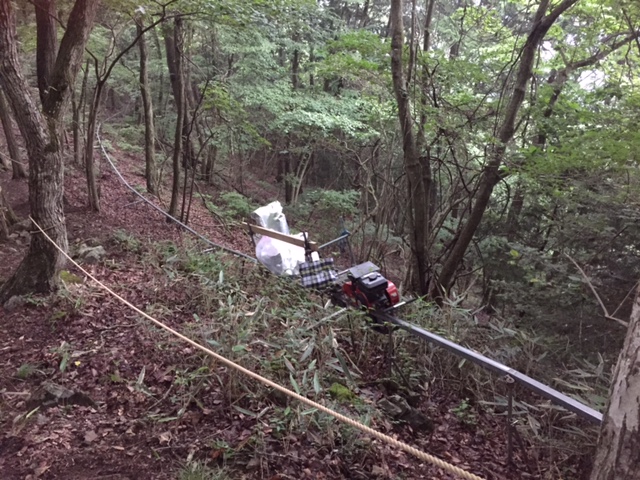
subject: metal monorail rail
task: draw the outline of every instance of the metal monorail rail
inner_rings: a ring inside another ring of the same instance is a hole
[[[464,347],[415,325],[383,312],[372,312],[372,316],[382,322],[396,325],[411,334],[443,348],[457,355],[496,373],[508,376],[518,383],[574,413],[585,420],[598,424],[602,422],[603,415],[599,412],[564,394],[514,369],[489,358],[479,353]]]

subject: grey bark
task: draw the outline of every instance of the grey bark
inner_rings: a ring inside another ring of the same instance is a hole
[[[12,169],[12,179],[26,178],[26,170],[24,165],[21,161],[18,145],[15,137],[9,109],[4,97],[4,95],[0,90],[0,118],[5,136],[9,156],[8,157],[3,154],[2,159],[6,167]]]
[[[640,288],[634,302],[624,345],[619,357],[610,391],[610,395],[599,437],[594,464],[590,478],[592,480],[640,480]]]
[[[137,31],[140,38],[138,43],[140,58],[140,73],[139,77],[141,94],[143,103],[145,130],[145,172],[147,191],[152,194],[157,193],[157,170],[155,158],[155,130],[153,112],[152,96],[150,91],[147,67],[147,62],[148,54],[145,36],[143,34],[143,19],[137,20]]]
[[[57,27],[55,17],[56,13],[56,0],[34,0],[36,23],[37,40],[36,51],[36,69],[38,83],[38,87],[42,104],[44,102],[51,84],[51,75],[55,65],[57,40]]]
[[[165,34],[165,39],[167,54],[167,60],[170,72],[171,83],[172,83],[177,114],[174,141],[174,148],[172,160],[173,169],[172,194],[168,213],[175,218],[178,210],[178,203],[180,196],[180,162],[183,145],[185,106],[184,81],[184,72],[182,59],[183,21],[181,17],[176,17],[174,23],[174,29],[172,34]]]
[[[65,109],[68,105],[74,82],[82,61],[85,46],[92,26],[99,0],[79,0],[74,3],[50,79],[50,87],[43,103],[42,111],[37,108],[29,92],[27,83],[21,71],[18,54],[15,21],[12,2],[0,1],[0,85],[13,107],[17,122],[25,142],[29,158],[29,197],[31,216],[64,251],[68,248],[65,219],[63,209],[64,173],[59,134],[59,129]],[[42,293],[51,291],[57,284],[57,273],[64,263],[64,255],[41,234],[32,234],[27,254],[12,277],[0,289],[0,302],[14,295],[20,295],[31,292]]]
[[[390,16],[392,40],[391,45],[391,61],[393,85],[398,107],[398,113],[403,141],[404,162],[409,192],[410,214],[410,225],[411,231],[410,242],[417,274],[417,290],[424,294],[427,287],[428,264],[427,253],[427,244],[429,223],[431,175],[428,165],[422,165],[413,130],[413,121],[408,91],[403,71],[402,52],[404,42],[402,12],[402,0],[392,0]]]

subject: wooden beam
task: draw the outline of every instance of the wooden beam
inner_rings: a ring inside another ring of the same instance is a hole
[[[243,226],[247,229],[250,234],[258,234],[267,236],[302,248],[305,248],[305,241],[297,237],[255,225],[251,225],[247,223],[243,222]],[[318,251],[318,246],[316,242],[309,241],[308,244],[312,252],[313,251]]]

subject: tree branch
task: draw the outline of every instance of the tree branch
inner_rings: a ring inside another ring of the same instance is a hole
[[[607,319],[615,321],[624,327],[628,327],[628,322],[622,320],[610,315],[603,302],[595,289],[595,288],[584,271],[572,257],[567,254],[564,254],[576,267],[591,290],[603,311],[603,316]]]
[[[541,23],[548,29],[557,19],[560,15],[573,6],[579,1],[577,0],[563,0],[559,5],[555,7],[552,11],[543,18]]]

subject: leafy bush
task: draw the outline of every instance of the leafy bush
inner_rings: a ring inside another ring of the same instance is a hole
[[[226,209],[223,215],[232,218],[241,219],[249,217],[252,211],[256,208],[247,197],[236,192],[226,192],[221,194],[220,198],[225,204]]]
[[[360,197],[360,192],[353,190],[338,191],[334,190],[313,190],[305,195],[304,201],[311,205],[317,212],[327,216],[340,217],[352,215],[357,213],[358,202]]]

